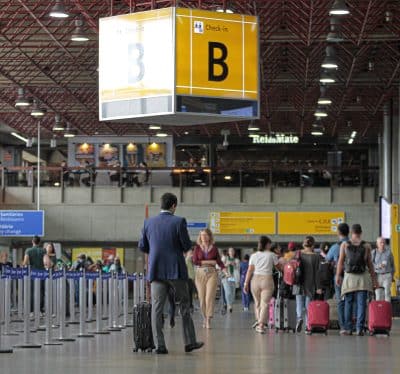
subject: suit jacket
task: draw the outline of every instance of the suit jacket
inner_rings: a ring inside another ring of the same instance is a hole
[[[183,253],[188,251],[192,246],[187,229],[186,218],[179,217],[167,212],[161,212],[159,215],[145,220],[141,238],[138,246],[141,251],[148,254],[148,272],[147,277],[150,282],[154,280],[163,280],[188,279],[188,273]]]

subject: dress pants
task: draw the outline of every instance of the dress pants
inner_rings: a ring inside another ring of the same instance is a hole
[[[183,327],[183,336],[184,344],[187,345],[196,343],[196,336],[193,321],[190,312],[190,306],[188,282],[187,280],[178,279],[174,280],[152,281],[151,284],[152,310],[152,318],[153,334],[154,340],[158,348],[166,347],[163,332],[163,309],[168,296],[169,289],[172,288],[175,296],[175,301],[179,304]]]
[[[196,285],[200,306],[204,318],[209,318],[213,317],[215,301],[216,297],[216,293],[218,278],[217,273],[215,269],[210,267],[203,268],[198,268],[196,271],[195,283]]]
[[[269,316],[269,303],[272,297],[274,289],[274,283],[272,275],[257,275],[257,274],[253,276],[251,284],[251,292],[253,296],[255,305],[255,312],[256,320],[260,323],[267,325]]]

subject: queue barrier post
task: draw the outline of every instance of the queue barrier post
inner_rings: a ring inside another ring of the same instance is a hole
[[[130,276],[133,281],[133,276],[132,276],[127,273],[124,274],[123,285],[123,326],[126,327],[131,327],[134,325],[130,323],[128,323],[129,305],[129,284]]]
[[[75,283],[76,279],[74,277],[75,272],[67,272],[66,275],[67,278],[69,283],[69,324],[74,325],[72,324],[77,324],[80,323],[76,321],[75,316],[76,316],[75,311]]]
[[[106,277],[110,274],[102,274],[102,299],[103,303],[102,308],[102,318],[103,320],[107,320],[108,318],[108,314],[107,312],[108,310],[107,305],[108,307],[107,301],[108,303],[108,279],[110,279]]]
[[[21,278],[19,277],[17,281],[17,289],[18,287],[17,296],[17,312],[18,320],[22,322],[23,322],[23,299],[24,301],[23,293],[24,295],[23,286],[23,278]]]
[[[0,286],[2,288],[4,297],[0,299],[4,301],[2,309],[3,315],[0,319],[4,321],[4,330],[3,335],[8,336],[15,336],[19,334],[10,332],[11,316],[11,291],[12,281],[17,279],[18,274],[17,270],[9,267],[4,270],[3,278],[4,277],[3,281],[4,287]],[[20,271],[21,275],[23,273]]]
[[[59,336],[57,340],[61,342],[71,342],[77,340],[73,338],[67,337],[66,330],[66,281],[68,278],[69,285],[74,284],[75,278],[74,278],[76,273],[79,277],[79,273],[73,272],[66,272],[64,268],[62,271],[62,275],[59,279],[58,287],[59,301],[60,318],[59,320],[60,324],[59,329]],[[72,297],[72,305],[71,302],[71,291],[69,295],[70,309],[70,314],[73,309],[73,314],[75,317],[75,306],[74,297]],[[75,290],[73,287],[73,293]],[[72,295],[74,296],[74,292]],[[69,315],[72,316],[72,314]]]
[[[139,274],[135,273],[133,275],[133,299],[134,305],[136,305],[140,302],[139,297],[139,288],[138,275]]]
[[[110,334],[110,332],[103,329],[103,314],[102,310],[103,306],[103,275],[100,270],[99,274],[98,272],[98,277],[96,281],[96,329],[93,333],[97,335],[103,335]]]
[[[3,348],[2,345],[2,328],[4,317],[4,311],[3,307],[4,303],[5,293],[3,292],[4,288],[5,278],[3,278],[3,274],[1,272],[0,275],[0,353],[13,353],[13,349],[9,348]]]
[[[121,331],[121,329],[116,325],[115,314],[116,311],[115,304],[117,302],[116,297],[114,286],[115,278],[115,273],[110,273],[110,277],[108,283],[109,306],[109,311],[108,330],[111,331]]]
[[[87,332],[86,319],[86,304],[87,300],[86,295],[87,290],[86,287],[86,276],[85,271],[83,271],[80,278],[79,279],[79,310],[80,314],[79,319],[79,333],[76,337],[83,338],[87,338],[94,337],[94,335]]]
[[[38,278],[36,278],[36,270],[32,270],[31,273],[31,283],[33,278],[33,286],[34,298],[33,303],[34,311],[33,309],[34,317],[33,316],[34,320],[33,328],[30,332],[35,332],[39,330],[41,311],[41,289],[40,291],[41,285],[41,280]]]
[[[93,322],[93,292],[94,280],[91,278],[89,278],[88,281],[88,303],[87,318],[86,322]]]
[[[31,284],[30,271],[29,267],[23,268],[24,274],[23,284],[24,286],[24,311],[23,316],[24,314],[23,333],[23,343],[14,346],[14,348],[41,348],[41,344],[35,344],[31,342],[30,327],[30,321],[29,321],[31,297],[30,290]]]
[[[62,343],[52,341],[52,333],[53,299],[53,282],[58,279],[56,273],[53,279],[53,274],[52,269],[49,269],[47,277],[45,281],[45,340],[44,345],[62,345]]]

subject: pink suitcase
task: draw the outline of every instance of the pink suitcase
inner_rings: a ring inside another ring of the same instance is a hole
[[[274,316],[275,310],[275,298],[271,298],[270,302],[269,303],[269,317],[268,326],[271,330],[274,327],[275,323],[275,314]]]
[[[381,333],[389,335],[391,330],[392,322],[392,308],[391,303],[381,300],[383,301],[370,301],[368,308],[368,329],[371,335],[377,334]]]
[[[307,319],[307,329],[311,332],[321,332],[326,334],[329,326],[329,304],[325,301],[320,300],[316,300],[310,302],[308,306]]]

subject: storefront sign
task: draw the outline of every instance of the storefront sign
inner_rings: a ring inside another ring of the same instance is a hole
[[[294,135],[278,134],[276,134],[272,136],[264,135],[253,135],[252,138],[252,143],[255,144],[298,144],[299,142],[299,137]]]

